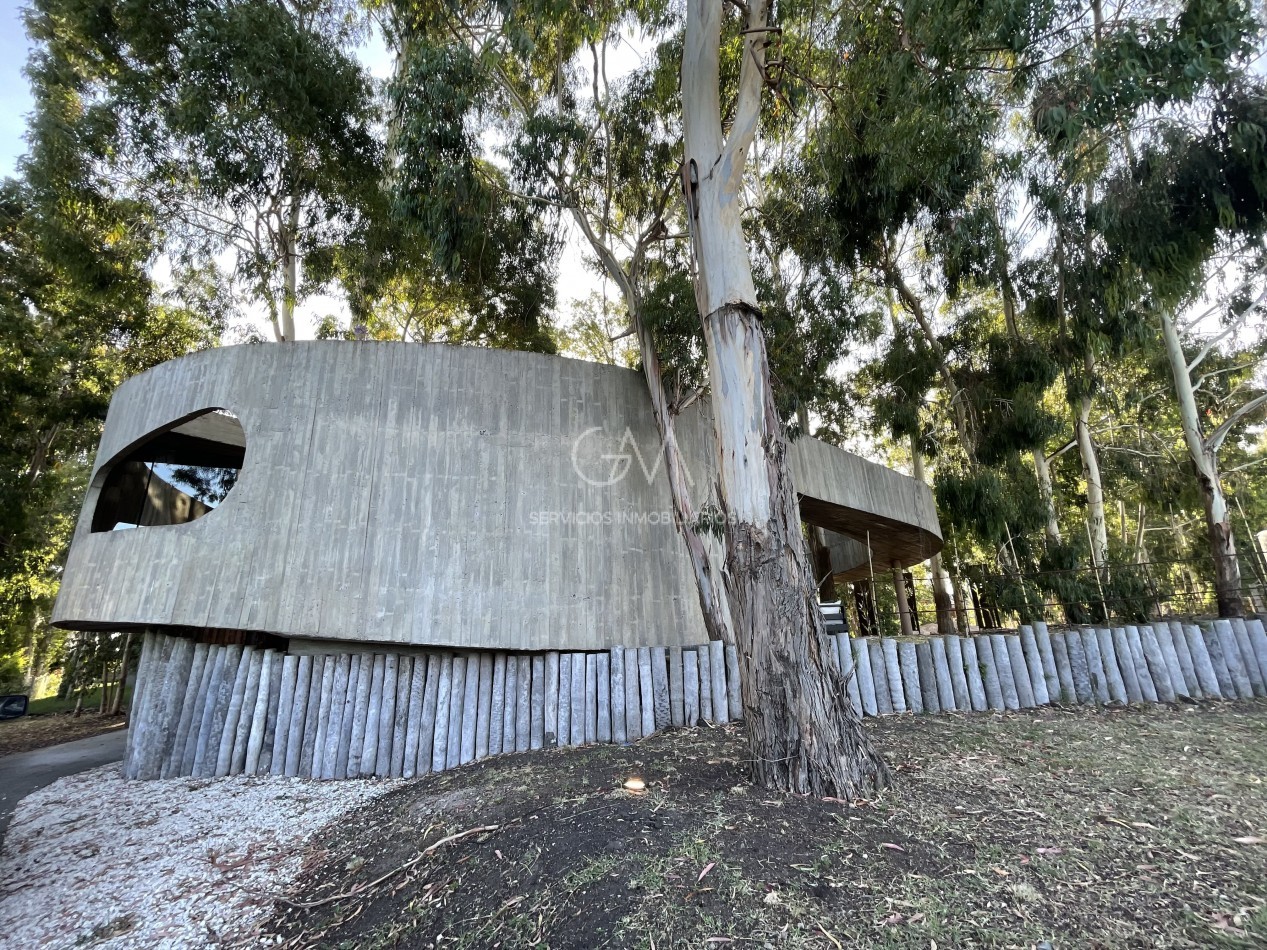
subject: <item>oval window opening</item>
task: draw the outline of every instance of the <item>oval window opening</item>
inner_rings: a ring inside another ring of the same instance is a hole
[[[194,521],[218,507],[236,484],[245,456],[245,434],[237,417],[224,409],[210,409],[167,429],[156,432],[107,466],[93,514],[91,529],[95,533],[143,527],[183,524]]]

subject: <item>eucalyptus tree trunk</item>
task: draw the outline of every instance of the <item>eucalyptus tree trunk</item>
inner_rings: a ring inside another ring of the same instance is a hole
[[[713,406],[721,508],[725,517],[726,591],[737,640],[744,717],[757,783],[778,790],[848,799],[864,795],[890,779],[889,772],[865,734],[828,657],[825,633],[787,458],[787,442],[774,401],[765,342],[742,224],[744,167],[759,119],[768,8],[765,0],[753,0],[748,9],[738,96],[730,136],[722,136],[718,54],[724,6],[715,0],[689,0],[681,80],[685,153],[683,184],[694,261],[697,303],[704,325]]]
[[[1108,553],[1107,527],[1101,475],[1097,452],[1090,429],[1090,419],[1092,400],[1089,394],[1080,395],[1075,422],[1075,436],[1080,455],[1087,492],[1087,513],[1089,530],[1091,538],[1091,555],[1094,569],[1104,571],[1107,565]],[[1094,372],[1094,360],[1089,352],[1084,359],[1088,382]]]
[[[285,223],[281,230],[283,283],[283,294],[281,310],[280,328],[275,328],[278,334],[279,342],[292,342],[296,340],[295,321],[295,312],[297,299],[299,254],[298,249],[298,233],[300,221],[300,203],[298,198],[292,198],[287,209]]]
[[[130,630],[126,635],[122,653],[120,677],[118,683],[110,710],[110,715],[117,715],[120,711],[128,679],[128,668],[133,638],[133,634]]]
[[[1205,437],[1200,420],[1194,390],[1176,325],[1168,313],[1162,313],[1161,318],[1165,346],[1175,386],[1181,424],[1186,445],[1195,470],[1204,505],[1214,570],[1217,605],[1220,617],[1243,617],[1240,568],[1234,541],[1233,526],[1218,467],[1218,453],[1226,428],[1222,427],[1210,438]]]
[[[949,577],[942,564],[941,553],[936,553],[929,560],[930,569],[932,576],[932,588],[939,635],[956,634],[956,622],[953,612]],[[926,483],[923,455],[918,446],[916,439],[912,436],[911,447],[914,477],[921,483]]]
[[[1055,503],[1049,464],[1043,446],[1034,447],[1032,455],[1040,497],[1044,508],[1045,520],[1045,536],[1049,545],[1061,543],[1062,538]]]

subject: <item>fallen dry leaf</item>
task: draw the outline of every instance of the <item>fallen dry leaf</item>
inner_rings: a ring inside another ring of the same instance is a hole
[[[894,843],[887,842],[883,842],[880,847],[905,853],[906,849]]]
[[[697,879],[697,885],[715,866],[715,862],[711,862],[706,865],[700,873]]]
[[[1263,844],[1267,839],[1256,836],[1241,836],[1233,839],[1236,843],[1250,845]]]

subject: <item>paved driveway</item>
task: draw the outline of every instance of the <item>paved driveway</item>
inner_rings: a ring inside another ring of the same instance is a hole
[[[120,728],[103,734],[0,758],[0,845],[16,804],[27,795],[63,777],[113,762],[122,760],[126,742],[126,729]]]

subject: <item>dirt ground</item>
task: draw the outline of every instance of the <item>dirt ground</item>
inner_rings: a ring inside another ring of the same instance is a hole
[[[85,714],[76,719],[69,712],[55,714],[31,715],[0,722],[0,757],[16,753],[29,751],[95,735],[123,727],[126,723],[125,715],[98,715],[94,713]]]
[[[869,723],[899,782],[873,801],[840,802],[767,796],[747,782],[742,737],[735,726],[668,733],[625,748],[602,746],[494,759],[419,780],[373,803],[313,841],[292,903],[279,902],[267,931],[289,946],[519,948],[919,947],[1085,948],[1267,946],[1267,702],[1115,710],[1049,709],[1013,714],[886,717]],[[631,775],[646,779],[647,791],[633,795],[621,787]]]

